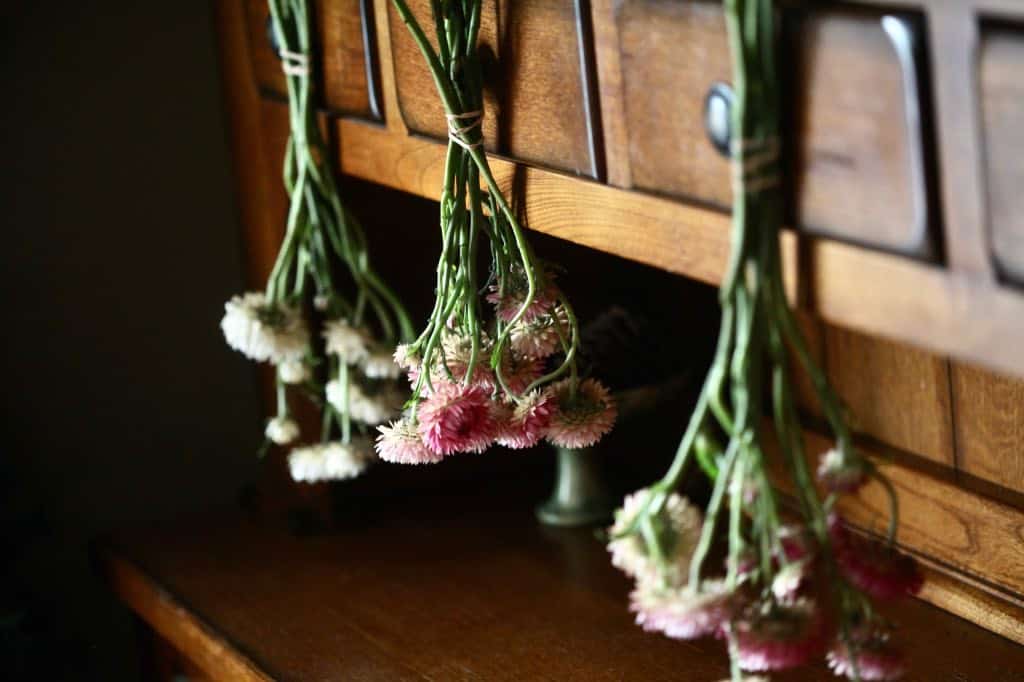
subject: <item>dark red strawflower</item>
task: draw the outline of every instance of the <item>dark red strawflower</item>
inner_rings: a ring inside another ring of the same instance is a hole
[[[888,633],[874,628],[859,628],[851,633],[849,644],[838,639],[827,654],[828,665],[837,676],[845,676],[850,679],[860,679],[866,681],[887,681],[900,679],[906,672],[906,661],[902,652],[890,643]]]
[[[924,578],[917,563],[914,559],[890,546],[867,538],[856,536],[849,532],[838,515],[832,514],[829,518],[829,530],[837,563],[850,582],[870,596],[880,600],[892,600],[917,594],[923,586]]]
[[[736,645],[739,664],[743,670],[754,672],[772,672],[801,666],[821,657],[830,638],[831,628],[822,610],[809,600],[797,600],[789,604],[753,605],[731,625]]]

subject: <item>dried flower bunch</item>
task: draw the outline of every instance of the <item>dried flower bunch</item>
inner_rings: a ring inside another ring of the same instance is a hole
[[[892,626],[875,611],[873,600],[895,600],[918,592],[923,580],[915,561],[893,548],[898,522],[896,493],[885,477],[855,448],[838,399],[822,371],[815,364],[785,298],[779,247],[781,215],[777,134],[779,117],[772,0],[725,0],[734,67],[732,126],[734,201],[731,262],[720,291],[722,317],[717,349],[697,404],[670,469],[659,482],[627,498],[611,530],[612,563],[637,580],[630,604],[639,626],[678,639],[716,636],[727,642],[733,680],[755,679],[743,673],[769,673],[826,659],[834,674],[856,680],[891,680],[902,676],[906,664],[891,640]],[[816,478],[827,494],[822,500],[805,457],[800,423],[793,399],[787,351],[791,347],[812,381],[837,445],[822,457]],[[891,515],[887,538],[882,543],[850,534],[835,508],[839,497],[857,492],[870,478],[880,482],[891,497]],[[712,495],[703,515],[674,491],[695,459],[713,481]],[[799,522],[784,524],[768,469],[784,471],[797,495]],[[720,525],[725,531],[726,560],[720,572],[709,561]],[[770,430],[761,422],[765,406],[773,413],[774,447],[766,447]]]
[[[285,446],[296,442],[301,434],[289,408],[287,387],[300,391],[323,409],[320,443],[295,449],[289,458],[292,477],[304,481],[349,478],[360,474],[375,457],[367,430],[399,414],[407,394],[400,384],[400,370],[391,356],[396,343],[413,338],[414,331],[402,303],[371,267],[365,233],[353,214],[342,204],[328,152],[315,118],[310,53],[310,9],[308,0],[269,0],[273,30],[287,83],[291,132],[285,157],[284,184],[291,198],[285,235],[264,292],[249,292],[228,300],[221,326],[229,345],[255,361],[276,365],[277,415],[266,424],[266,441]]]
[[[482,146],[483,84],[477,44],[483,0],[435,0],[432,4],[436,49],[404,0],[393,2],[427,61],[446,112],[450,132],[440,204],[442,250],[437,270],[435,307],[424,330],[413,342],[398,347],[395,357],[411,378],[413,394],[404,417],[380,429],[377,448],[382,460],[414,464],[435,462],[456,452],[480,452],[495,442],[514,448],[529,448],[545,438],[557,445],[576,449],[594,444],[612,428],[616,410],[608,391],[596,379],[579,379],[577,367],[579,328],[570,303],[555,282],[554,271],[539,264],[522,229],[494,179]],[[492,267],[487,280],[477,270],[478,251],[485,237]],[[487,322],[484,310],[493,307],[493,322]]]

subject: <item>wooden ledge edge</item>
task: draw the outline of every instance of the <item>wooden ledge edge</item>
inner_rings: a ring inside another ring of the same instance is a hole
[[[1024,377],[1024,355],[1017,342],[1024,337],[1024,294],[907,258],[834,241],[800,236],[788,229],[781,239],[790,299],[831,323],[901,341],[1009,373]],[[529,198],[523,203],[522,220],[529,229],[715,285],[721,281],[729,256],[729,215],[723,212],[613,186],[492,156],[490,161],[498,183],[507,191],[514,186]],[[434,200],[443,179],[445,146],[442,142],[389,130],[378,123],[352,118],[334,119],[341,171],[347,175]]]
[[[228,679],[243,682],[271,682],[273,678],[264,673],[250,658],[238,650],[225,636],[188,609],[151,578],[135,563],[119,555],[115,549],[105,546],[98,551],[99,565],[115,595],[156,632],[213,679]]]

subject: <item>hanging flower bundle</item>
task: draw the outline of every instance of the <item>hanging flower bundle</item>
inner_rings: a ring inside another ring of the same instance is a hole
[[[593,445],[612,428],[616,410],[607,389],[593,378],[581,379],[576,368],[580,334],[572,306],[555,282],[555,271],[540,264],[493,176],[483,149],[483,81],[477,45],[483,0],[435,0],[431,5],[437,46],[436,50],[404,0],[393,2],[426,60],[445,109],[449,135],[440,205],[442,248],[436,274],[436,301],[430,317],[420,337],[398,348],[394,358],[408,373],[413,393],[404,417],[381,428],[376,449],[383,460],[414,464],[436,462],[457,452],[481,452],[495,442],[511,448],[529,448],[545,438],[556,445],[573,449]],[[490,274],[479,271],[478,253],[483,241],[490,254]]]
[[[733,144],[734,207],[731,261],[720,291],[722,314],[717,351],[673,464],[661,480],[627,498],[611,530],[612,563],[637,580],[630,604],[641,627],[680,639],[717,636],[727,642],[733,680],[745,680],[744,673],[768,673],[826,659],[834,674],[856,680],[891,680],[904,674],[904,658],[890,640],[892,625],[876,613],[872,600],[895,600],[918,592],[923,580],[915,561],[893,548],[898,522],[896,493],[887,479],[855,449],[838,399],[822,371],[816,365],[785,298],[779,246],[781,218],[778,153],[779,106],[774,56],[773,8],[771,0],[725,0],[726,15],[734,65]],[[816,478],[828,495],[821,499],[806,460],[790,377],[787,348],[792,348],[804,370],[809,373],[836,443],[821,459]],[[891,516],[886,541],[878,542],[850,534],[835,508],[838,498],[855,492],[871,478],[881,482],[891,497]],[[712,494],[703,515],[675,491],[693,460],[713,479]],[[768,470],[782,471],[796,493],[799,521],[785,521]],[[725,565],[714,561],[717,530],[725,529]],[[769,429],[761,423],[765,407],[774,415]]]
[[[366,431],[398,415],[407,395],[400,382],[400,370],[391,356],[396,343],[413,338],[413,328],[400,300],[371,267],[365,233],[353,214],[342,204],[330,160],[313,108],[313,82],[310,70],[310,10],[308,0],[269,0],[273,30],[287,83],[291,134],[287,144],[283,181],[291,200],[284,239],[264,292],[249,292],[228,300],[221,326],[229,345],[255,361],[272,363],[276,367],[277,415],[266,424],[266,440],[282,446],[296,442],[301,434],[289,408],[288,386],[300,391],[322,408],[320,443],[294,449],[289,458],[292,477],[304,481],[350,478],[362,472],[375,456]]]

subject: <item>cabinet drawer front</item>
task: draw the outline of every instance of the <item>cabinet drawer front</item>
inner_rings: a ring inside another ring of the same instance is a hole
[[[922,112],[923,87],[917,56],[923,48],[911,42],[924,40],[918,23],[910,18],[864,13],[831,12],[810,14],[795,19],[790,30],[796,88],[791,99],[793,140],[794,202],[800,226],[807,231],[910,254],[932,257],[936,252],[929,212],[928,162],[925,151],[928,134]]]
[[[481,55],[484,67],[486,116],[483,127],[486,149],[523,161],[584,176],[598,177],[600,166],[591,115],[590,40],[582,38],[586,17],[581,16],[580,3],[566,0],[499,0],[485,3],[480,32]],[[447,134],[444,113],[424,59],[392,6],[389,15],[396,84],[402,117],[411,132],[443,139]],[[436,47],[429,0],[412,0],[408,4]]]
[[[997,28],[984,31],[980,60],[980,79],[985,151],[989,229],[995,261],[1002,275],[1019,284],[1024,284],[1024,170],[1024,90],[1024,29]]]
[[[331,111],[379,119],[375,79],[370,76],[372,64],[367,56],[373,53],[372,4],[369,0],[318,0],[314,3],[316,42],[316,75],[322,91],[319,105]],[[286,97],[286,84],[280,61],[271,42],[270,18],[266,0],[245,0],[248,26],[250,56],[257,81],[262,91]]]
[[[928,168],[923,139],[929,133],[920,122],[921,90],[914,53],[898,50],[891,32],[903,31],[913,39],[918,27],[910,20],[894,18],[885,26],[881,14],[833,11],[809,14],[789,13],[781,73],[789,91],[785,104],[789,112],[784,149],[790,158],[795,222],[809,232],[914,255],[928,256],[936,252],[928,223]],[[632,185],[637,188],[728,208],[732,197],[728,160],[711,144],[705,129],[705,101],[715,85],[731,81],[731,63],[721,3],[710,0],[624,0],[612,18],[596,18],[616,21]]]

